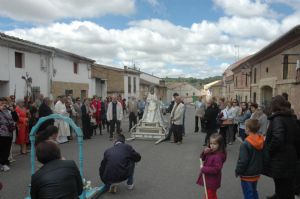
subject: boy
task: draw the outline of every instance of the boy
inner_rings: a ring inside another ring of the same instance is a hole
[[[259,178],[263,168],[263,149],[264,137],[257,133],[260,127],[258,120],[252,119],[246,120],[245,130],[248,136],[240,147],[239,157],[238,160],[235,171],[236,176],[240,176],[241,180],[241,184],[244,196],[245,199],[258,199],[258,195],[256,187],[257,187],[257,182]]]

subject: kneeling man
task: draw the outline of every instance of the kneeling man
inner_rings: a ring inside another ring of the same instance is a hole
[[[133,178],[135,163],[141,160],[140,154],[135,151],[131,146],[125,143],[125,138],[123,134],[118,134],[114,141],[114,146],[108,149],[104,153],[104,157],[101,163],[99,170],[100,177],[103,182],[109,190],[109,192],[114,193],[116,192],[117,186],[113,184],[127,180],[127,188],[132,190],[134,185],[133,182]]]
[[[30,192],[31,196],[31,199],[46,199],[50,198],[71,199],[79,198],[78,196],[82,193],[83,189],[83,185],[79,170],[73,160],[62,160],[60,149],[58,148],[57,144],[52,141],[45,141],[38,144],[36,148],[36,152],[37,160],[43,164],[45,164],[32,176],[31,183],[31,188]]]

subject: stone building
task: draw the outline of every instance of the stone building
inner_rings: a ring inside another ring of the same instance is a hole
[[[144,98],[148,95],[150,86],[154,86],[155,87],[155,91],[158,98],[159,99],[164,102],[167,101],[167,88],[165,84],[165,81],[158,77],[144,72],[141,72],[140,77],[140,98]]]
[[[224,97],[223,94],[223,89],[224,85],[222,80],[218,80],[215,84],[211,85],[209,89],[211,94],[211,96],[213,96],[217,98],[218,99],[222,97]]]
[[[167,101],[171,101],[173,97],[173,93],[177,92],[184,100],[184,102],[188,103],[193,102],[194,97],[197,96],[201,96],[201,91],[190,84],[185,82],[180,82],[176,83],[167,83],[166,85],[168,90],[167,91]]]
[[[300,59],[300,25],[298,25],[271,43],[255,54],[248,61],[251,68],[251,100],[267,106],[270,103],[272,96],[284,93],[288,93],[288,99],[297,113],[300,113],[300,105],[299,101],[300,93],[300,77],[299,79],[300,71],[299,61]]]

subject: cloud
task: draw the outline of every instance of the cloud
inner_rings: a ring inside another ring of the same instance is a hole
[[[232,16],[249,17],[270,16],[276,16],[276,13],[270,9],[269,5],[265,3],[263,3],[259,0],[213,0],[214,3],[216,7],[218,7],[222,9],[226,15]]]
[[[38,23],[46,23],[57,20],[69,18],[76,19],[89,18],[103,16],[108,14],[121,15],[129,15],[135,13],[135,0],[92,0],[88,1],[82,0],[63,0],[65,1],[57,0],[12,0],[2,0],[0,10],[0,15],[6,17],[19,21],[33,22]],[[23,7],[20,10],[20,5]]]

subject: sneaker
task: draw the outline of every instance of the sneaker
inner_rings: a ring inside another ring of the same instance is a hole
[[[111,185],[109,191],[109,193],[116,193],[117,191],[117,185]]]
[[[5,172],[10,170],[10,169],[7,165],[3,165],[1,168],[1,170]]]
[[[130,184],[127,184],[127,188],[128,190],[132,190],[134,188],[134,184],[128,185]]]

